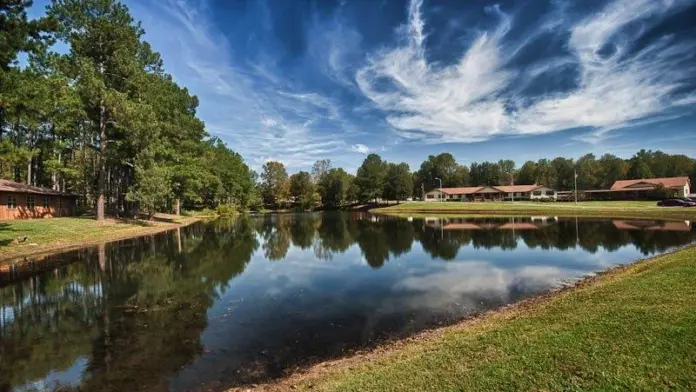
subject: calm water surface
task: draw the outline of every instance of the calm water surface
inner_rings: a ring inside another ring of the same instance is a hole
[[[0,391],[55,390],[120,391],[216,390],[264,381],[322,359],[332,358],[386,339],[404,336],[432,326],[441,325],[554,288],[600,270],[696,241],[696,231],[690,222],[573,219],[548,217],[453,219],[411,219],[335,213],[249,217],[194,225],[174,232],[49,256],[31,268],[0,272]]]

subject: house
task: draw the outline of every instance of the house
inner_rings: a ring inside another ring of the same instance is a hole
[[[615,182],[610,189],[613,192],[623,192],[630,196],[636,196],[638,197],[647,195],[650,191],[654,190],[660,184],[666,188],[674,191],[674,197],[687,197],[691,192],[691,186],[689,177],[683,177],[657,178],[633,180],[620,180]]]
[[[32,186],[7,180],[0,179],[0,220],[28,219],[37,218],[45,218],[69,216],[74,215],[76,211],[76,206],[77,196],[72,194],[62,192],[46,188]]]
[[[469,187],[447,188],[438,188],[430,191],[425,194],[424,201],[428,202],[441,201],[476,201],[499,200],[529,200],[552,199],[556,199],[556,191],[543,185],[514,185],[512,186],[489,186]]]
[[[610,189],[578,190],[578,198],[582,200],[620,200],[651,199],[651,193],[659,185],[672,192],[672,197],[688,197],[691,191],[691,185],[689,177],[682,177],[658,178],[632,180],[620,180],[615,182]],[[559,198],[565,200],[574,200],[574,191],[563,191],[557,193]]]

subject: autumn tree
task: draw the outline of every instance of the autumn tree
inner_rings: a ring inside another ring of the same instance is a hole
[[[265,204],[276,206],[287,200],[290,194],[289,181],[287,172],[282,162],[270,161],[263,165],[261,177],[262,181],[262,194]]]

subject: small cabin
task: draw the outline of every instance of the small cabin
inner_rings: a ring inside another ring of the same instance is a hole
[[[77,204],[77,195],[62,192],[48,188],[38,187],[7,180],[0,179],[0,220],[30,219],[60,217],[71,216],[75,215]]]

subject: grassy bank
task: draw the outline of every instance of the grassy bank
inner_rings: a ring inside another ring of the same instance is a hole
[[[693,278],[696,274],[696,246],[608,272],[569,289],[486,314],[454,326],[426,333],[404,342],[399,342],[371,353],[319,365],[302,375],[262,388],[268,390],[353,391],[419,391],[616,390],[696,390],[696,293]]]
[[[195,222],[199,218],[191,217],[185,217],[167,222],[125,221],[110,219],[100,222],[90,218],[72,217],[65,218],[4,221],[0,222],[0,262],[13,258],[79,246],[155,233],[168,230]]]
[[[582,202],[577,204],[561,202],[553,203],[525,202],[409,202],[383,208],[374,209],[370,212],[385,214],[426,214],[449,215],[468,214],[505,215],[550,214],[560,216],[608,217],[623,218],[682,219],[696,219],[696,208],[671,207],[657,207],[655,202],[633,201],[598,201],[596,202]]]

